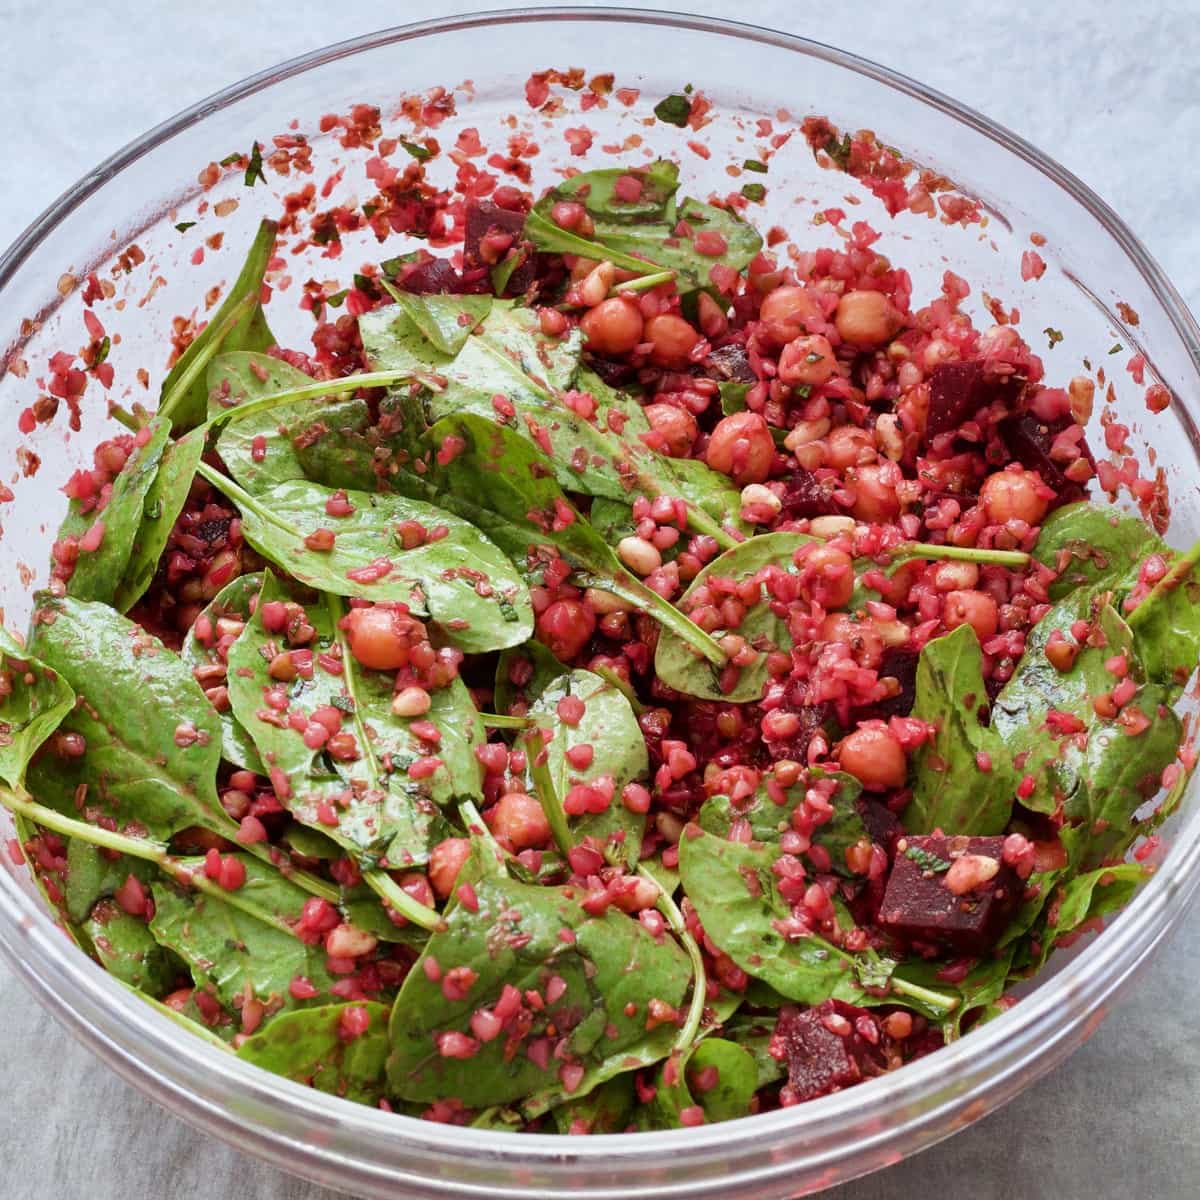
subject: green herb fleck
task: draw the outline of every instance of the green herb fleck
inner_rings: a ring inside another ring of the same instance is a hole
[[[256,140],[253,145],[244,177],[244,185],[251,188],[260,180],[265,183],[267,182],[264,170],[260,144]]]
[[[671,94],[654,107],[654,113],[658,120],[680,127],[685,127],[691,112],[691,104],[685,95]]]
[[[948,871],[952,864],[948,861],[923,848],[910,845],[904,851],[905,856],[912,861],[923,871],[928,871],[934,873],[940,873]]]
[[[760,183],[754,182],[743,185],[740,193],[747,199],[756,202],[760,202],[764,199],[766,192],[764,185]]]
[[[111,349],[111,338],[106,334],[99,343],[95,357],[92,363],[92,369],[94,369],[103,363],[107,358]]]
[[[1109,355],[1114,355],[1120,353],[1123,349],[1123,344],[1119,343],[1114,344],[1108,352]]]
[[[842,171],[848,169],[852,146],[850,134],[844,134],[840,142],[834,140],[825,146],[825,152]]]
[[[1062,332],[1052,327],[1046,327],[1043,331],[1048,337],[1049,349],[1053,349],[1056,345],[1062,341],[1064,336]]]
[[[420,144],[404,139],[400,139],[400,144],[411,156],[419,161],[424,161],[428,159],[432,156],[432,152],[426,147]]]
[[[179,232],[183,233],[194,226],[197,223],[193,221],[186,221],[175,224],[175,229]]]
[[[768,169],[766,164],[758,160],[746,159],[742,165],[745,170],[761,173],[767,173]]]

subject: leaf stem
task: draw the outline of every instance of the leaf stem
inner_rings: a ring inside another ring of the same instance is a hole
[[[1031,555],[1023,552],[940,545],[913,542],[900,545],[892,553],[893,561],[899,562],[910,559],[962,561],[1018,567],[1027,566],[1031,560]]]
[[[650,290],[664,283],[672,281],[676,278],[676,272],[670,269],[666,269],[617,284],[612,290],[610,295],[616,295],[641,292]]]
[[[363,880],[388,906],[411,923],[434,933],[444,930],[446,926],[444,919],[433,909],[428,908],[406,892],[383,870],[369,870],[362,873]]]
[[[427,380],[408,371],[393,370],[360,373],[333,380],[315,382],[309,385],[295,387],[258,397],[243,404],[218,412],[205,423],[204,428],[211,429],[283,405],[305,400],[341,395],[362,388],[384,387],[419,379],[431,386]]]
[[[691,960],[693,971],[693,991],[687,1017],[674,1043],[673,1052],[680,1052],[690,1047],[695,1041],[700,1029],[707,1000],[707,978],[700,948],[687,929],[680,909],[652,873],[639,864],[637,874],[652,883],[658,891],[656,906],[665,918]]]
[[[640,716],[648,710],[646,705],[641,702],[633,686],[612,668],[598,665],[591,668],[596,674],[621,693],[629,702],[636,716]]]
[[[953,1012],[959,1005],[959,999],[955,997],[904,980],[893,974],[889,981],[890,989],[899,994],[908,996],[948,1013]]]
[[[557,846],[565,857],[573,847],[568,821],[553,781],[545,755],[545,740],[540,736],[531,732],[524,739],[530,776],[538,799],[549,824]]]
[[[201,347],[171,388],[164,396],[158,410],[159,415],[170,418],[174,410],[196,381],[206,371],[208,364],[218,353],[225,339],[240,322],[259,302],[259,288],[241,298],[227,313],[206,343]]]
[[[109,406],[109,416],[117,421],[130,431],[135,433],[139,432],[142,427],[136,416],[121,405],[110,401]]]
[[[1200,561],[1200,542],[1198,542],[1172,563],[1167,572],[1128,615],[1127,622],[1130,627],[1134,628],[1143,623],[1156,602],[1179,586],[1187,576],[1191,574]]]
[[[484,725],[489,728],[525,730],[550,724],[552,720],[548,717],[517,716],[483,712],[477,714]]]
[[[189,1019],[155,998],[114,976],[124,987],[174,1023],[187,1029],[190,1033],[203,1039],[226,1053],[234,1053],[232,1046],[213,1033],[203,1025]]]

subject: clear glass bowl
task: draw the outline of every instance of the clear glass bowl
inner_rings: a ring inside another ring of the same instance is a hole
[[[540,10],[461,17],[394,30],[322,50],[249,79],[175,117],[102,164],[56,202],[0,259],[0,418],[6,431],[33,400],[49,354],[85,344],[79,284],[94,269],[116,292],[95,308],[113,339],[114,398],[128,402],[157,395],[173,315],[194,312],[208,287],[231,280],[258,217],[278,212],[281,195],[346,168],[333,197],[366,191],[365,151],[348,152],[319,130],[320,116],[365,101],[381,106],[389,134],[410,128],[394,118],[401,95],[454,86],[457,109],[434,132],[445,148],[470,126],[490,145],[512,112],[542,148],[529,162],[540,186],[565,165],[594,163],[603,145],[637,134],[649,148],[681,157],[686,191],[723,193],[740,186],[724,169],[759,154],[755,119],[766,115],[779,133],[805,114],[818,113],[851,130],[865,128],[984,202],[988,225],[963,227],[905,213],[894,221],[847,175],[818,168],[800,135],[783,146],[770,165],[768,203],[754,214],[759,225],[784,224],[807,246],[830,242],[831,230],[810,224],[820,209],[845,206],[883,231],[883,249],[913,272],[917,298],[936,296],[946,266],[971,281],[976,314],[984,291],[1019,306],[1027,338],[1049,325],[1065,339],[1045,360],[1056,383],[1077,372],[1084,357],[1105,365],[1115,386],[1114,409],[1144,456],[1145,403],[1110,347],[1143,350],[1151,372],[1177,399],[1152,425],[1158,463],[1175,489],[1171,541],[1190,544],[1200,530],[1200,497],[1192,487],[1200,451],[1200,331],[1173,287],[1124,224],[1085,185],[1019,138],[915,82],[829,47],[748,26],[628,10]],[[944,1050],[895,1073],[802,1106],[723,1125],[661,1133],[578,1138],[493,1133],[424,1123],[344,1102],[256,1070],[188,1035],[134,997],[73,948],[42,907],[23,870],[0,870],[0,951],[58,1019],[124,1077],[191,1123],[289,1171],[369,1197],[741,1197],[758,1200],[810,1192],[886,1165],[952,1133],[1012,1098],[1077,1047],[1182,917],[1200,884],[1200,816],[1193,788],[1168,835],[1169,850],[1156,877],[1102,935],[1056,967],[1015,1009]],[[105,409],[94,381],[84,400],[81,430],[67,434],[65,411],[20,442],[14,501],[2,506],[0,602],[11,625],[22,626],[65,501],[57,488],[106,432]],[[294,304],[305,278],[347,277],[358,264],[408,250],[399,238],[378,249],[371,237],[351,239],[337,261],[286,258],[268,314],[283,343],[302,345],[312,324]],[[203,167],[283,131],[309,135],[316,171],[247,189],[233,172],[205,192],[197,181]],[[642,89],[633,109],[615,102],[580,113],[581,92],[556,87],[566,111],[554,119],[528,108],[523,87],[531,71],[570,65],[617,73],[617,85]],[[692,131],[641,123],[653,103],[691,82],[714,102],[715,120],[700,134],[710,159],[687,147]],[[1018,260],[1036,231],[1049,270],[1038,282],[1021,281]],[[594,129],[597,149],[584,159],[572,157],[563,129]],[[225,246],[191,262],[201,238],[219,231]],[[145,256],[127,272],[114,258],[133,241]]]

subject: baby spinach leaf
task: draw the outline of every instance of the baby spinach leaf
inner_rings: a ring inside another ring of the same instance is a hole
[[[751,1114],[751,1102],[758,1087],[758,1067],[753,1056],[747,1049],[723,1038],[713,1037],[698,1042],[685,1055],[673,1054],[660,1068],[657,1076],[655,1097],[642,1113],[641,1127],[652,1129],[671,1129],[683,1127],[679,1116],[683,1110],[698,1105],[703,1109],[706,1121],[712,1122],[735,1119]]]
[[[1200,654],[1200,582],[1194,572],[1200,556],[1200,543],[1183,554],[1173,556],[1167,574],[1127,616],[1149,679],[1171,685],[1175,692],[1184,686],[1195,670]]]
[[[959,996],[959,1004],[950,1014],[940,1014],[939,1024],[946,1042],[954,1040],[961,1035],[962,1027],[967,1017],[989,1007],[1003,995],[1010,983],[1010,970],[1013,953],[1011,949],[978,962],[964,978],[950,988],[938,977],[946,964],[910,959],[898,964],[893,975],[893,983],[908,984],[930,989],[951,990]]]
[[[533,310],[498,300],[475,334],[464,339],[452,359],[432,344],[420,347],[413,338],[408,310],[430,298],[412,297],[399,318],[386,308],[359,318],[365,345],[372,364],[382,368],[437,371],[445,386],[427,395],[425,405],[430,421],[466,412],[507,425],[538,445],[547,455],[561,484],[566,490],[626,502],[634,495],[679,496],[687,501],[698,529],[729,545],[730,537],[709,519],[710,514],[739,523],[740,498],[731,499],[729,481],[698,461],[690,469],[653,451],[640,439],[651,429],[639,404],[588,372],[579,372],[580,339],[576,331],[565,339],[546,337]],[[594,401],[594,413],[582,416],[574,397],[585,392]]]
[[[55,730],[74,706],[75,696],[71,686],[55,672],[25,652],[7,631],[0,627],[0,779],[13,789],[22,787],[29,762],[41,745]]]
[[[530,705],[546,688],[551,682],[563,674],[563,665],[551,651],[540,642],[532,640],[519,647],[506,649],[499,657],[496,670],[493,704],[496,712],[505,715],[524,715]],[[522,685],[514,681],[523,678],[527,671],[529,676]]]
[[[756,700],[762,695],[767,676],[767,653],[776,648],[788,650],[792,643],[786,620],[775,613],[765,590],[760,586],[761,600],[749,609],[741,625],[735,630],[717,632],[735,632],[760,651],[758,661],[741,671],[730,690],[722,691],[719,675],[710,663],[698,658],[691,648],[671,631],[665,629],[659,639],[655,657],[655,672],[662,683],[686,695],[732,703]],[[794,574],[793,555],[796,549],[813,539],[803,534],[780,532],[754,537],[716,557],[699,572],[679,601],[680,608],[688,612],[690,599],[711,579],[732,579],[740,584],[752,579],[767,567],[775,567]]]
[[[388,1005],[370,1002],[335,1004],[283,1013],[241,1044],[237,1056],[259,1067],[321,1091],[365,1104],[376,1105],[385,1093],[384,1074],[388,1045],[387,1037]],[[366,1031],[348,1040],[342,1035],[343,1019],[352,1008],[365,1012],[370,1020]]]
[[[1143,521],[1112,506],[1081,501],[1060,507],[1044,518],[1033,554],[1038,561],[1059,572],[1059,577],[1049,588],[1051,598],[1057,601],[1076,589],[1101,584],[1115,585],[1117,581],[1136,573],[1137,566],[1148,554],[1170,552]]]
[[[104,532],[98,547],[91,551],[81,550],[67,585],[67,594],[82,600],[112,602],[120,590],[143,519],[145,500],[157,473],[171,430],[169,422],[156,417],[148,427],[150,431],[148,440],[134,449],[112,484],[111,494],[105,508],[82,512],[79,500],[71,500],[68,513],[59,530],[58,540],[80,539],[98,523]]]
[[[174,970],[167,955],[155,939],[144,920],[127,914],[112,900],[100,900],[94,907],[84,925],[84,929],[101,964],[108,972],[135,989],[156,998],[165,994],[174,977]]]
[[[612,592],[651,615],[714,662],[723,663],[725,657],[716,644],[680,612],[625,569],[610,548],[568,502],[554,478],[550,463],[534,446],[514,432],[473,414],[443,418],[430,432],[431,443],[442,446],[449,437],[462,447],[447,464],[430,464],[426,473],[398,475],[395,486],[407,488],[438,502],[477,526],[533,582],[539,582],[544,562],[560,556],[572,567],[577,583]]]
[[[289,691],[292,704],[305,713],[330,704],[347,714],[342,728],[355,733],[359,758],[340,762],[305,743],[303,736],[264,704],[264,693],[274,685],[267,668],[281,645],[262,626],[263,605],[292,596],[271,573],[266,574],[259,607],[229,652],[229,694],[234,715],[250,734],[264,762],[285,776],[288,795],[282,798],[296,819],[358,855],[369,868],[381,863],[397,868],[427,863],[430,848],[446,834],[438,806],[482,795],[482,770],[473,750],[483,739],[483,730],[464,684],[459,680],[431,693],[431,709],[422,717],[442,734],[436,747],[423,742],[411,729],[415,718],[401,718],[392,713],[393,675],[362,669],[347,651],[335,626],[340,610],[335,603],[313,601],[305,607],[307,621],[316,631],[312,680],[298,680]],[[417,759],[434,754],[442,764],[427,778],[413,780],[408,770]],[[325,669],[322,658],[341,664],[337,673]]]
[[[168,419],[177,431],[186,431],[204,422],[207,406],[206,368],[218,352],[239,350],[266,351],[277,342],[268,325],[260,303],[267,265],[274,253],[277,228],[274,222],[263,220],[260,225],[241,271],[209,323],[193,340],[174,365],[163,385],[158,415]]]
[[[165,443],[157,470],[143,500],[140,522],[132,536],[131,552],[112,600],[113,606],[123,612],[128,611],[145,592],[152,582],[176,520],[183,509],[204,449],[205,441],[203,434],[197,431]]]
[[[396,303],[424,339],[443,355],[453,356],[458,354],[476,329],[484,323],[493,307],[494,299],[489,295],[455,295],[435,294],[419,296],[388,288]]]
[[[68,865],[64,895],[68,917],[76,923],[84,922],[97,901],[112,895],[132,874],[147,885],[158,876],[157,866],[148,861],[103,851],[98,847],[79,838],[66,838]]]
[[[474,883],[476,904],[453,908],[445,932],[435,933],[401,989],[390,1020],[391,1054],[387,1064],[392,1091],[403,1099],[420,1102],[457,1097],[473,1107],[507,1104],[542,1093],[548,1107],[582,1091],[582,1079],[568,1091],[566,1066],[594,1066],[623,1054],[638,1066],[637,1049],[659,1030],[647,1032],[648,1004],[655,999],[672,1008],[681,1004],[691,977],[687,957],[672,939],[656,940],[639,923],[610,908],[603,917],[589,917],[569,889],[533,887],[492,876]],[[492,1009],[507,983],[523,996],[536,989],[542,997],[541,1007],[527,1009],[528,1021],[516,1026],[511,1048],[506,1033],[481,1043],[469,1059],[440,1055],[438,1034],[470,1032],[470,1018],[480,1009]],[[454,970],[462,982],[460,999],[435,979],[446,980]],[[555,1057],[541,1055],[550,1049],[551,1036],[562,1041]]]
[[[79,758],[40,757],[30,770],[30,789],[42,802],[74,817],[80,810],[113,818],[118,829],[146,833],[160,841],[193,824],[227,835],[233,825],[218,803],[215,784],[221,744],[221,725],[186,664],[156,638],[103,604],[68,598],[43,598],[34,620],[31,650],[73,688],[78,701],[60,728],[83,736],[87,751]]]
[[[927,643],[918,659],[913,716],[936,726],[932,738],[917,751],[912,764],[913,798],[904,813],[904,826],[912,832],[929,832],[937,828],[950,835],[993,835],[1005,831],[1015,798],[1018,774],[1002,736],[982,722],[979,714],[988,705],[982,670],[982,652],[973,627],[963,624],[950,633]],[[989,766],[985,771],[980,764],[980,755]]]
[[[557,1132],[563,1135],[581,1132],[592,1134],[624,1132],[629,1125],[635,1102],[633,1071],[627,1071],[604,1082],[582,1098],[570,1100],[554,1108],[551,1113]]]
[[[862,1004],[864,995],[854,969],[854,958],[816,935],[789,941],[775,926],[791,917],[791,907],[781,898],[771,866],[780,855],[777,847],[730,842],[690,826],[680,841],[680,869],[685,893],[695,907],[708,937],[748,974],[761,979],[789,999],[813,1006],[833,997]]]
[[[676,272],[679,291],[683,293],[710,286],[710,271],[716,263],[741,271],[763,247],[758,231],[731,212],[689,198],[676,205],[677,171],[676,165],[659,160],[647,168],[609,169],[577,175],[543,196],[526,219],[525,235],[539,250],[607,260],[622,268],[646,273],[647,265]],[[551,218],[552,207],[561,200],[583,199],[593,220],[594,231],[585,237],[562,229]],[[627,204],[616,197],[615,182],[622,175],[632,175],[642,180],[641,197]],[[713,232],[724,238],[725,249],[716,256],[699,253],[693,239],[700,232]]]
[[[345,496],[353,511],[344,516],[330,517],[325,509],[335,493],[314,483],[292,479],[255,498],[222,477],[206,473],[206,477],[221,487],[240,505],[243,535],[260,553],[299,581],[332,594],[407,604],[414,615],[429,616],[451,642],[467,652],[484,652],[518,644],[529,638],[533,627],[532,607],[526,586],[505,556],[480,531],[453,514],[404,496],[349,492]],[[447,529],[445,536],[405,550],[402,540],[404,522],[416,522],[427,531]],[[332,532],[336,540],[329,550],[311,549],[305,539],[320,531]]]
[[[240,1007],[247,990],[272,1013],[313,1006],[325,999],[334,981],[326,969],[323,945],[309,946],[282,927],[297,920],[308,894],[273,869],[247,856],[238,855],[248,874],[244,886],[223,899],[209,893],[197,894],[165,882],[152,885],[155,913],[148,927],[159,944],[177,953],[188,964],[197,987],[211,989],[224,1009],[232,1013]],[[318,991],[312,1000],[297,1000],[289,986],[296,977],[305,977]],[[203,860],[196,860],[195,871],[203,871]]]
[[[1081,865],[1086,870],[1122,853],[1136,834],[1135,811],[1158,790],[1162,770],[1174,760],[1180,741],[1180,720],[1171,708],[1173,690],[1148,680],[1128,626],[1103,599],[1081,591],[1058,603],[1030,632],[1022,661],[995,700],[991,726],[1021,763],[1021,772],[1034,780],[1034,791],[1021,802],[1037,811],[1053,813],[1060,809],[1068,820],[1091,831]],[[1135,735],[1127,734],[1119,722],[1099,717],[1092,700],[1112,690],[1117,680],[1103,664],[1118,653],[1126,656],[1130,677],[1140,685],[1134,702],[1150,719],[1150,727]],[[1052,632],[1093,616],[1104,635],[1105,646],[1084,645],[1070,671],[1058,672],[1045,656],[1045,646]],[[1055,731],[1046,721],[1053,714],[1052,720],[1078,723],[1075,732]]]
[[[646,779],[650,772],[644,737],[628,700],[618,689],[590,671],[577,669],[550,682],[530,708],[530,716],[552,718],[554,736],[546,748],[548,768],[556,795],[561,802],[573,786],[611,779],[615,788],[609,806],[603,813],[567,818],[574,842],[589,838],[609,849],[630,867],[637,865],[646,818],[627,809],[620,796],[626,784]],[[569,695],[585,704],[583,716],[575,726],[555,718],[559,703]],[[571,750],[578,752],[585,746],[593,752],[590,764],[580,768],[572,766],[567,756]]]
[[[262,588],[263,574],[259,572],[235,577],[217,595],[203,611],[215,630],[219,620],[232,618],[246,623],[251,617],[250,605]],[[222,757],[239,767],[265,775],[266,770],[252,740],[231,709],[217,714],[221,729]],[[213,643],[207,647],[197,640],[194,625],[185,636],[179,655],[194,672],[201,667],[226,666],[217,649],[218,638],[214,634]]]
[[[846,850],[857,842],[871,839],[855,804],[863,788],[856,778],[843,772],[828,772],[813,767],[805,779],[785,791],[783,804],[776,804],[765,787],[761,787],[746,801],[735,804],[728,796],[714,795],[705,802],[696,819],[702,829],[721,838],[727,838],[735,820],[748,821],[753,841],[778,845],[783,833],[791,828],[790,819],[793,812],[803,801],[805,793],[814,779],[833,778],[839,784],[831,799],[834,812],[830,820],[813,831],[812,841],[824,847],[830,855],[833,870],[844,875],[850,874],[845,858]]]
[[[258,495],[281,483],[305,477],[305,471],[287,430],[294,422],[314,418],[312,401],[299,401],[224,423],[215,448],[232,477],[251,494]],[[262,397],[313,383],[310,376],[280,359],[246,350],[220,354],[210,364],[207,371],[208,415],[212,417]]]

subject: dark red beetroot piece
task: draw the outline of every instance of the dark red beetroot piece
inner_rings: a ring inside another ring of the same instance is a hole
[[[705,373],[710,377],[722,382],[755,383],[756,378],[744,346],[738,342],[732,342],[713,350],[703,362]]]
[[[503,208],[491,201],[477,200],[467,205],[465,217],[465,235],[463,253],[464,272],[470,277],[479,271],[490,271],[493,266],[498,265],[496,261],[489,262],[481,253],[481,241],[490,234],[506,234],[512,237],[511,251],[524,252],[524,260],[513,272],[503,293],[510,296],[522,294],[535,279],[535,255],[531,244],[522,241],[525,219],[524,213]]]
[[[397,286],[407,292],[418,295],[447,294],[461,294],[464,290],[463,280],[447,259],[431,257],[425,261],[406,265],[401,270],[397,277]]]
[[[860,1034],[859,1028],[878,1029],[874,1017],[866,1010],[832,998],[818,1006],[801,1011],[790,1006],[782,1009],[769,1048],[770,1055],[787,1064],[789,1095],[785,1098],[788,1103],[804,1102],[850,1086],[885,1071],[885,1060],[881,1051]]]
[[[973,361],[938,364],[929,375],[930,399],[926,430],[927,439],[957,430],[962,424],[974,418],[977,413],[997,400],[1002,400],[1009,411],[1016,411],[1023,382],[1015,377],[988,377],[982,363]]]
[[[908,836],[899,840],[880,911],[879,925],[904,941],[934,944],[958,954],[977,956],[987,951],[998,939],[1020,899],[1024,887],[1014,870],[1002,862],[1004,837],[950,837],[940,834]],[[996,863],[996,872],[967,891],[959,892],[960,877],[973,875],[967,868],[983,866],[973,874],[980,877],[992,869],[990,863]],[[968,855],[987,862],[977,863],[970,860],[957,869],[954,864]]]
[[[786,519],[797,520],[826,515],[838,515],[841,511],[833,497],[833,493],[839,486],[837,479],[819,480],[813,473],[798,465],[785,479],[785,488],[782,500],[782,516]]]
[[[909,716],[915,699],[915,683],[919,654],[915,651],[902,646],[886,648],[883,652],[878,670],[879,679],[894,678],[900,687],[896,694],[875,704],[855,709],[856,720],[874,719],[887,720],[893,716]]]
[[[1055,437],[1073,423],[1066,417],[1044,422],[1030,412],[1002,422],[998,430],[1013,459],[1029,470],[1037,471],[1043,481],[1057,493],[1051,504],[1051,509],[1086,498],[1087,488],[1067,478],[1062,466],[1051,457],[1050,452]],[[1094,471],[1097,465],[1085,439],[1080,440],[1080,449]]]

